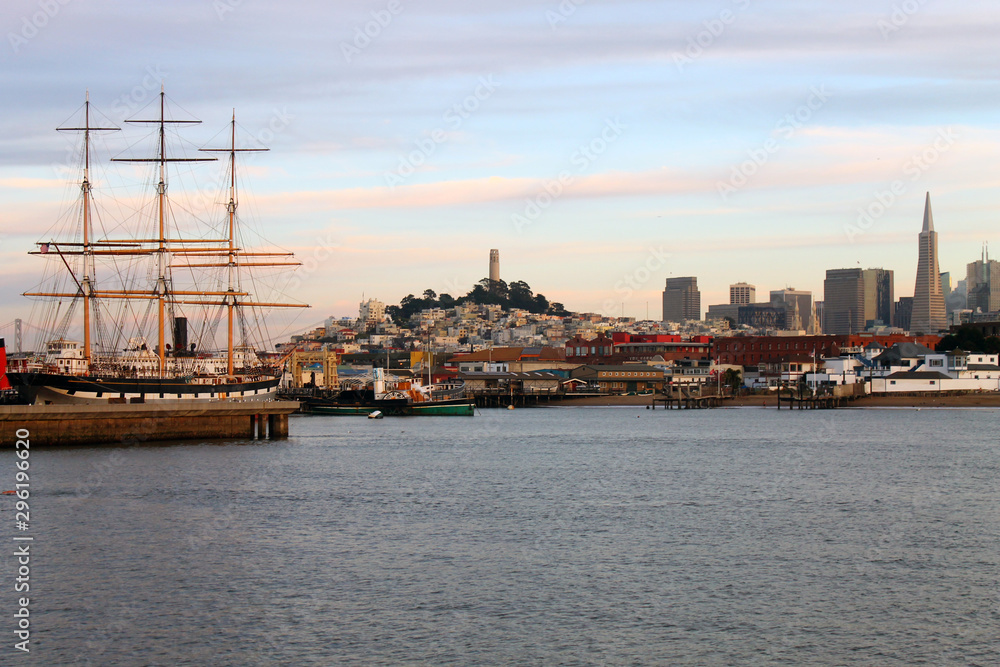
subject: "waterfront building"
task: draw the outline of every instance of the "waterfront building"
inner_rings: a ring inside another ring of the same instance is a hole
[[[686,340],[678,335],[648,335],[616,333],[612,335],[615,340],[614,359],[618,362],[654,363],[658,361],[710,360],[712,351],[712,337],[704,335],[695,335]]]
[[[560,347],[530,346],[532,347],[495,347],[470,353],[461,353],[452,356],[448,363],[455,366],[462,372],[527,372],[543,370],[566,370],[576,367],[577,363],[569,363],[565,360],[564,349]]]
[[[861,333],[848,335],[760,336],[737,336],[715,339],[713,343],[713,359],[716,364],[727,364],[745,366],[757,366],[765,362],[773,362],[783,358],[798,355],[817,356],[821,358],[836,357],[844,353],[860,353],[865,346],[874,343],[890,346],[902,342],[913,342],[933,348],[940,341],[940,337],[935,335],[919,336],[910,336],[899,334],[874,334]]]
[[[610,359],[614,356],[615,341],[610,337],[600,334],[590,339],[578,334],[565,343],[565,357],[567,361],[582,364],[595,362]]]
[[[692,320],[697,321],[702,319],[700,293],[698,289],[696,277],[679,277],[677,278],[667,278],[665,288],[662,294],[663,321],[674,322],[682,322]]]
[[[738,336],[715,339],[713,346],[713,359],[716,364],[725,364],[743,366],[758,366],[765,362],[771,363],[788,357],[804,355],[811,356],[815,354],[819,357],[840,356],[840,345],[845,342],[846,336],[813,335],[809,336],[772,336]]]
[[[675,361],[666,366],[665,383],[676,385],[708,384],[712,378],[712,363],[710,359],[697,360],[693,359],[684,359]]]
[[[756,297],[755,293],[756,289],[755,285],[742,282],[729,285],[730,295],[730,304],[743,305],[752,304],[756,302]]]
[[[673,334],[634,334],[622,332],[614,332],[610,338],[603,335],[590,339],[578,336],[566,342],[565,358],[568,363],[589,364],[607,364],[665,362],[685,359],[706,360],[711,358],[712,340],[711,336],[693,336],[686,340],[682,336]]]
[[[571,378],[586,381],[590,386],[604,393],[621,393],[663,391],[664,369],[640,364],[630,364],[628,365],[585,365],[575,369],[570,374]]]
[[[472,394],[500,396],[530,394],[528,395],[558,394],[562,384],[562,377],[553,373],[536,371],[524,372],[510,372],[496,371],[494,372],[463,372],[456,375],[459,379],[464,380],[466,390]]]
[[[941,287],[938,257],[938,245],[937,234],[934,228],[929,192],[926,196],[923,225],[918,238],[919,257],[915,284],[913,308],[911,319],[911,331],[926,333],[935,333],[947,328],[947,322],[943,295]]]

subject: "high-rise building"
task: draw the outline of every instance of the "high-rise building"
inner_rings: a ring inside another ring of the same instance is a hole
[[[954,289],[946,296],[945,300],[946,312],[950,314],[956,311],[965,310],[967,307],[967,280],[960,280],[955,283]]]
[[[491,249],[489,257],[489,279],[492,283],[499,282],[500,278],[500,270],[499,249]]]
[[[1000,262],[988,258],[988,250],[984,247],[982,259],[968,264],[967,268],[966,285],[967,294],[966,307],[972,311],[993,312],[1000,310]]]
[[[942,289],[942,293],[946,301],[948,297],[952,290],[950,272],[943,272],[939,274]]]
[[[359,323],[365,327],[372,327],[384,321],[385,317],[386,305],[377,299],[369,299],[359,304]]]
[[[756,299],[755,291],[756,287],[751,284],[740,282],[742,283],[731,284],[729,288],[730,292],[730,304],[746,305],[755,303]]]
[[[897,303],[893,322],[893,326],[906,330],[910,330],[913,302],[913,297],[900,297]]]
[[[662,294],[663,316],[663,321],[682,322],[688,320],[702,320],[700,300],[700,293],[698,289],[696,277],[680,277],[678,278],[667,278],[665,289]]]
[[[859,267],[849,269],[835,269],[827,270],[824,282],[824,301],[825,307],[823,327],[824,334],[847,335],[863,329],[865,309],[864,302],[864,288],[863,271]]]
[[[918,248],[919,254],[910,331],[927,334],[934,334],[946,328],[947,323],[943,293],[941,287],[938,258],[938,248],[937,235],[934,229],[929,192],[926,196],[923,226],[918,238]]]
[[[827,270],[824,285],[824,311],[823,334],[845,335],[859,332],[877,324],[889,326],[893,322],[894,306],[893,271],[884,269],[866,269],[855,268]]]
[[[771,305],[777,308],[785,308],[787,328],[794,330],[804,330],[810,334],[815,334],[813,301],[811,292],[788,288],[781,290],[771,290],[770,295]]]
[[[894,271],[879,268],[864,270],[866,312],[865,313],[865,328],[875,325],[892,326],[895,308],[894,287]]]

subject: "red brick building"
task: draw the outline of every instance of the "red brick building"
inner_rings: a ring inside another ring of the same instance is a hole
[[[588,340],[579,334],[565,343],[565,361],[570,362],[575,362],[583,364],[603,361],[612,358],[614,354],[615,340],[600,333],[596,338]]]
[[[606,364],[645,363],[660,356],[664,361],[683,360],[703,360],[712,358],[712,338],[708,336],[696,336],[686,341],[680,336],[665,334],[648,334],[644,335],[615,332],[610,338],[603,335],[589,341],[578,335],[566,343],[566,361],[584,364]]]
[[[835,357],[840,356],[844,348],[861,348],[875,341],[887,348],[898,342],[915,342],[933,349],[940,340],[939,336],[910,336],[899,334],[882,335],[866,334],[846,335],[776,336],[738,336],[714,339],[713,358],[717,364],[726,364],[746,366],[757,366],[763,363],[772,363],[795,356]]]

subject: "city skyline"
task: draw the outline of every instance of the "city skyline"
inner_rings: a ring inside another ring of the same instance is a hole
[[[163,83],[173,111],[204,123],[182,133],[191,150],[210,145],[234,109],[242,131],[272,151],[248,161],[248,208],[267,237],[307,263],[293,297],[315,307],[298,318],[295,329],[354,311],[363,294],[391,304],[426,289],[462,295],[484,276],[482,255],[492,248],[504,254],[504,273],[573,310],[643,318],[656,310],[666,278],[697,275],[704,305],[728,303],[728,285],[748,281],[764,293],[792,286],[820,297],[826,268],[882,266],[895,272],[898,296],[908,296],[917,271],[912,239],[926,191],[934,193],[941,269],[960,277],[990,236],[1000,199],[989,169],[1000,139],[992,111],[999,92],[989,58],[1000,10],[965,1],[943,6],[914,3],[914,11],[860,2],[760,5],[741,0],[711,6],[688,2],[485,2],[470,6],[439,0],[412,6],[391,0],[364,5],[304,3],[293,13],[231,0],[144,8],[141,16],[124,3],[42,5],[15,0],[2,9],[5,94],[0,119],[0,195],[4,293],[0,298],[0,322],[26,317],[32,305],[19,294],[38,283],[42,264],[25,255],[66,208],[78,184],[69,159],[70,139],[53,131],[79,107],[88,88],[94,106],[116,125],[142,111]],[[202,186],[219,176],[209,167],[175,177],[171,187]],[[126,138],[107,138],[111,158],[142,134],[132,130]],[[94,196],[116,194],[109,179],[98,179]]]

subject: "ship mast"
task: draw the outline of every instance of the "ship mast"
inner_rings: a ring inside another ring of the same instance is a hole
[[[201,120],[178,120],[165,118],[165,93],[161,84],[160,103],[160,115],[158,119],[146,120],[125,120],[131,124],[158,124],[158,157],[149,159],[135,158],[116,158],[111,161],[124,162],[155,162],[159,164],[159,180],[157,188],[158,208],[158,235],[154,242],[158,243],[156,248],[158,271],[155,292],[158,303],[158,346],[157,351],[159,359],[160,377],[164,377],[166,368],[165,347],[166,304],[170,298],[170,290],[167,272],[169,262],[165,220],[166,214],[166,163],[171,162],[198,162],[215,161],[215,157],[199,158],[167,158],[165,147],[165,125],[170,124],[200,124]]]
[[[308,304],[259,302],[239,286],[239,269],[259,267],[292,267],[301,265],[290,252],[246,252],[237,245],[237,201],[235,167],[235,155],[239,152],[262,151],[267,149],[237,149],[235,134],[235,112],[232,122],[230,147],[223,149],[201,149],[211,152],[226,152],[230,154],[230,172],[227,238],[167,238],[166,163],[216,161],[215,157],[192,158],[166,157],[165,126],[169,124],[197,124],[199,120],[175,120],[166,118],[164,93],[161,86],[159,119],[125,121],[158,125],[158,144],[156,158],[113,158],[112,162],[157,163],[159,174],[157,189],[157,230],[154,238],[94,239],[90,217],[89,148],[86,153],[84,178],[82,187],[84,195],[84,226],[83,243],[38,243],[39,249],[28,254],[46,254],[50,244],[54,247],[76,283],[77,292],[26,292],[23,296],[51,298],[74,298],[83,295],[88,315],[85,319],[85,346],[90,359],[89,304],[98,299],[153,300],[158,301],[158,360],[160,378],[166,374],[166,325],[168,305],[227,306],[228,315],[227,371],[231,377],[234,373],[234,310],[238,307],[280,307],[307,308]],[[108,290],[95,288],[92,281],[94,256],[133,257],[154,255],[157,260],[157,279],[153,289],[136,289]],[[226,291],[207,289],[174,289],[169,271],[175,268],[226,268],[229,276]],[[84,281],[78,281],[67,263],[66,256],[84,256]],[[90,127],[89,115],[84,128],[58,128],[65,130],[82,130],[89,141],[89,131],[120,129]]]
[[[94,258],[91,243],[91,185],[89,177],[90,163],[90,131],[120,131],[119,127],[91,127],[90,122],[90,112],[89,91],[87,91],[85,101],[84,127],[59,127],[56,131],[82,131],[84,135],[84,167],[81,185],[82,199],[82,279],[79,284],[83,299],[84,321],[84,358],[89,369],[92,358],[91,328],[91,298],[93,291]]]
[[[234,109],[231,124],[230,141],[230,147],[223,149],[199,149],[205,152],[229,152],[229,166],[230,176],[229,199],[227,204],[228,220],[228,259],[227,266],[228,294],[224,299],[227,309],[227,375],[234,376],[234,310],[237,303],[235,289],[237,274],[236,217],[237,202],[236,191],[236,152],[262,152],[270,150],[266,148],[236,148],[236,123]]]

